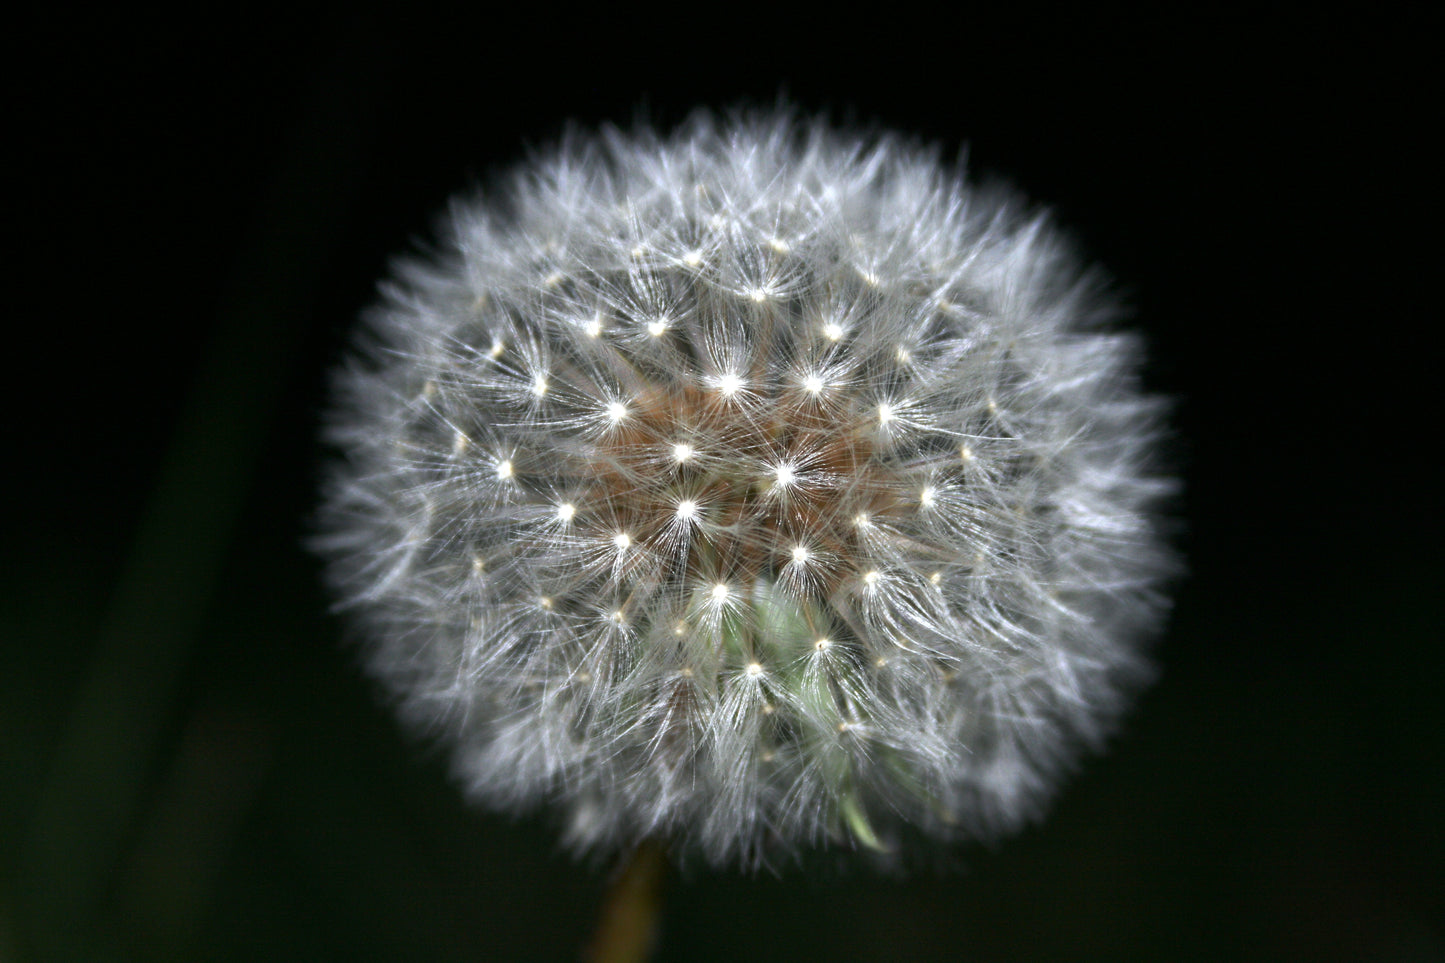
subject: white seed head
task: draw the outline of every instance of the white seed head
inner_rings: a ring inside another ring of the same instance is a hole
[[[939,840],[997,836],[1036,816],[1083,748],[1099,743],[1148,671],[1142,652],[1164,609],[1158,585],[1171,568],[1155,516],[1171,486],[1154,468],[1162,405],[1137,389],[1137,341],[1111,326],[1111,307],[1051,227],[1015,198],[976,191],[927,152],[887,136],[865,139],[783,115],[726,122],[700,115],[676,133],[583,138],[518,173],[505,199],[459,203],[436,264],[403,268],[338,386],[329,439],[342,450],[324,496],[322,550],[333,585],[364,625],[370,664],[415,724],[444,733],[472,796],[514,811],[553,801],[567,812],[578,849],[622,848],[655,833],[714,863],[770,864],[820,842],[896,858],[906,823]]]

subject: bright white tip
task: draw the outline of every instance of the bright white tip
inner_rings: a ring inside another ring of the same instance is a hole
[[[612,540],[612,544],[620,551],[624,551],[629,548],[632,543],[631,536],[625,532],[620,532],[615,534]]]
[[[684,443],[680,443],[673,446],[672,452],[672,456],[675,461],[679,463],[685,463],[695,454],[695,450],[691,445]]]
[[[821,393],[824,388],[824,383],[821,377],[815,374],[809,374],[802,379],[802,386],[808,393],[816,395]]]
[[[456,456],[463,454],[468,448],[470,441],[469,437],[463,432],[459,431],[454,434],[452,450],[453,455]]]
[[[496,474],[499,479],[510,479],[513,475],[513,466],[511,460],[504,460],[498,466],[496,470]]]
[[[776,253],[785,254],[790,251],[790,246],[786,241],[779,238],[773,238],[769,241],[769,245]]]
[[[960,459],[965,462],[969,462],[974,458],[974,454],[971,448],[966,443],[960,447]]]
[[[628,409],[626,405],[621,402],[611,402],[606,407],[606,412],[609,422],[614,425],[618,424],[624,420],[628,414]]]
[[[647,324],[647,331],[653,338],[660,337],[665,334],[669,327],[669,321],[665,318],[658,318]]]
[[[807,562],[811,556],[809,550],[804,546],[800,545],[793,548],[791,554],[794,563],[802,564]]]
[[[557,507],[557,517],[560,521],[565,522],[571,521],[574,517],[576,513],[575,506],[571,503],[563,503]]]
[[[545,395],[548,389],[548,382],[545,376],[538,376],[534,381],[530,391],[535,396],[539,398]]]
[[[600,336],[603,330],[602,320],[599,314],[593,318],[585,327],[585,333],[591,338],[596,338]]]
[[[756,662],[752,662],[747,665],[746,670],[746,674],[752,678],[757,678],[763,674],[763,669],[760,663]]]
[[[903,347],[899,347],[896,352],[895,356],[897,361],[901,364],[908,364],[911,360],[911,355],[910,351]]]
[[[822,330],[823,335],[829,340],[834,342],[838,341],[843,337],[844,331],[843,327],[836,322],[830,321],[823,324]]]
[[[867,513],[859,513],[854,517],[853,522],[856,527],[862,529],[870,527],[872,523]]]
[[[767,300],[772,293],[766,287],[755,287],[749,293],[750,300],[760,303]]]
[[[722,602],[726,601],[730,594],[730,587],[725,583],[718,583],[711,589],[711,597],[716,602]]]
[[[888,403],[883,403],[878,406],[878,417],[880,424],[885,425],[893,421],[896,417],[894,407]]]
[[[489,352],[489,356],[494,359],[499,358],[505,350],[505,344],[500,340],[495,340],[492,345]]]
[[[690,267],[698,267],[704,262],[701,250],[693,250],[686,253],[682,259],[684,264]]]
[[[775,485],[779,488],[786,488],[792,486],[796,481],[796,471],[790,465],[781,465],[776,468],[775,473]]]
[[[697,502],[689,499],[679,502],[676,508],[676,517],[682,520],[692,520],[697,518],[699,514],[699,507]]]
[[[863,577],[864,585],[870,588],[876,587],[881,577],[880,573],[876,570],[869,570]]]
[[[832,646],[832,642],[828,637],[823,637],[816,640],[814,644],[815,651],[822,652],[827,650]]]
[[[931,485],[922,489],[920,493],[920,504],[926,508],[932,507],[935,503],[936,499],[936,491]]]
[[[717,378],[716,383],[719,392],[725,397],[734,397],[744,386],[744,381],[740,376],[735,373],[727,373]]]

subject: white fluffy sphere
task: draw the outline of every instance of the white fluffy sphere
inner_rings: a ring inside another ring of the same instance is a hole
[[[1005,195],[980,193],[918,148],[776,117],[724,122],[702,115],[667,139],[644,133],[581,138],[518,173],[502,196],[457,202],[443,250],[402,268],[369,321],[365,344],[339,378],[329,437],[343,452],[325,493],[322,546],[334,584],[363,627],[371,663],[411,719],[444,733],[469,792],[499,809],[563,806],[579,848],[620,847],[654,835],[715,862],[751,865],[827,841],[893,852],[905,825],[938,838],[998,834],[1035,815],[1080,747],[1097,743],[1147,670],[1140,651],[1159,621],[1158,583],[1169,567],[1152,509],[1170,486],[1154,469],[1160,405],[1136,387],[1137,341],[1110,328],[1111,308],[1045,222]]]

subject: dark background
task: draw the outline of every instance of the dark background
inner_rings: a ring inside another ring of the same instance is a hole
[[[1423,19],[1395,9],[1376,16],[1170,17],[1023,9],[1008,23],[960,9],[948,19],[895,5],[848,13],[707,5],[420,16],[296,4],[214,10],[202,21],[134,10],[12,23],[8,187],[6,488],[0,575],[0,960],[570,960],[587,932],[607,874],[558,852],[549,822],[469,811],[436,751],[403,736],[359,669],[301,545],[321,457],[315,439],[325,375],[392,256],[427,235],[446,198],[548,145],[568,120],[676,123],[695,105],[773,104],[781,92],[806,111],[912,133],[1051,204],[1085,249],[1113,272],[1151,346],[1150,386],[1175,396],[1185,492],[1180,543],[1190,569],[1157,656],[1163,670],[1105,756],[1088,761],[1043,823],[994,848],[961,848],[957,873],[913,877],[699,874],[670,881],[660,960],[1444,960],[1445,716],[1442,706],[1439,365],[1421,281],[1440,272],[1423,147],[1439,103],[1426,89]]]

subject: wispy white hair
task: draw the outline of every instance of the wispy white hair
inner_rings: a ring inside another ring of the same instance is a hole
[[[399,268],[337,385],[328,437],[343,453],[325,491],[321,545],[334,585],[363,628],[370,664],[413,722],[443,733],[470,795],[502,810],[561,806],[578,849],[609,849],[655,836],[715,863],[761,864],[814,844],[896,852],[905,826],[937,839],[998,835],[1035,816],[1081,748],[1097,745],[1148,671],[1140,652],[1161,616],[1160,578],[1170,569],[1153,511],[1171,485],[1154,467],[1162,405],[1137,388],[1138,341],[1114,329],[1113,307],[1047,222],[1010,195],[979,192],[926,151],[889,136],[864,137],[784,115],[723,120],[701,114],[666,138],[648,131],[571,137],[556,153],[518,170],[505,191],[454,203],[442,251]]]

